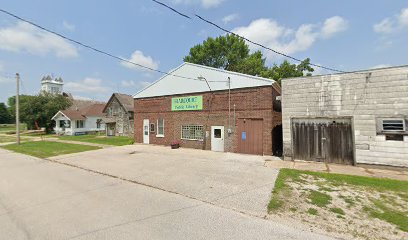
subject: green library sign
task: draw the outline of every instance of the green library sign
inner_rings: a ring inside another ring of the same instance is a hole
[[[187,111],[202,110],[203,108],[203,97],[201,96],[189,96],[187,97],[182,97],[172,98],[172,111]]]

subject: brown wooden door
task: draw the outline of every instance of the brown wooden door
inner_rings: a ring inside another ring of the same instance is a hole
[[[354,162],[352,133],[351,122],[343,119],[341,121],[331,120],[323,120],[319,119],[314,122],[312,120],[304,121],[296,121],[292,122],[292,130],[293,152],[295,159],[311,161],[318,161],[330,163],[348,164],[352,165]]]
[[[250,154],[263,155],[263,119],[238,119],[238,129],[237,133],[238,141],[238,147],[237,151],[240,153]]]

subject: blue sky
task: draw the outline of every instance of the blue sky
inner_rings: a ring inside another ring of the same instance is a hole
[[[348,71],[382,66],[407,65],[408,46],[408,2],[403,0],[350,0],[338,1],[316,0],[306,2],[301,0],[269,1],[254,0],[250,1],[236,0],[162,0],[166,3],[189,15],[198,14],[248,38],[301,59],[308,57],[315,63]],[[115,1],[101,0],[77,1],[70,0],[12,1],[0,0],[0,8],[4,9],[38,24],[95,47],[153,68],[168,71],[178,66],[191,47],[200,43],[208,37],[214,37],[225,33],[195,18],[188,20],[149,0],[132,1],[128,0]],[[0,102],[6,101],[8,97],[14,95],[15,87],[12,77],[16,72],[20,73],[23,83],[22,94],[36,94],[40,88],[40,80],[44,74],[52,74],[65,80],[64,90],[71,93],[76,97],[107,101],[112,92],[119,92],[133,94],[151,82],[159,78],[160,74],[135,68],[43,32],[8,16],[0,12]],[[283,58],[264,51],[268,64],[283,62]],[[251,50],[257,50],[256,46],[251,46]]]

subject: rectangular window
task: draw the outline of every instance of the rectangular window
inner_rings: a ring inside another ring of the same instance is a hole
[[[97,128],[100,129],[101,127],[101,123],[102,119],[97,119],[96,122]]]
[[[382,125],[383,131],[390,131],[394,132],[405,131],[405,120],[403,119],[383,119],[382,121]]]
[[[84,128],[84,120],[76,120],[76,128]]]
[[[65,120],[60,120],[60,125],[59,126],[60,128],[64,128],[65,126]]]
[[[202,125],[183,125],[181,130],[181,139],[192,140],[203,140],[204,133],[204,129]]]
[[[160,137],[164,137],[164,119],[158,119],[157,122],[157,134],[156,136]]]

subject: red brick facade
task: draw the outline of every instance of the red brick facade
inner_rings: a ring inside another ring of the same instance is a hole
[[[150,133],[150,144],[169,145],[174,140],[180,140],[182,147],[211,150],[211,138],[210,134],[201,141],[189,140],[181,140],[181,125],[200,125],[204,126],[205,131],[211,132],[211,126],[224,126],[225,132],[225,151],[230,152],[238,152],[237,142],[240,135],[235,132],[236,128],[237,120],[242,118],[251,119],[263,119],[263,155],[272,155],[272,129],[277,125],[281,124],[281,113],[273,111],[273,103],[276,97],[280,95],[280,90],[271,86],[257,87],[231,90],[231,107],[230,120],[229,122],[228,101],[228,90],[202,93],[196,93],[139,99],[135,99],[134,105],[135,109],[135,141],[138,143],[143,143],[143,119],[149,119],[150,123],[154,123],[157,129],[157,119],[164,119],[164,137],[156,137],[156,133]],[[182,97],[184,96],[203,96],[203,110],[195,111],[171,111],[171,103],[173,97]],[[228,134],[227,130],[230,121],[232,133]],[[235,120],[234,117],[234,103],[235,105]]]

